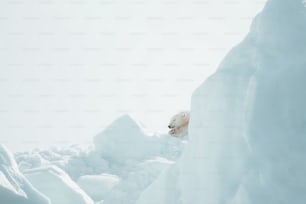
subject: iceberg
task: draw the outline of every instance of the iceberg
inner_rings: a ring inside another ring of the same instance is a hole
[[[306,199],[306,182],[305,178],[306,166],[304,162],[305,154],[306,136],[306,97],[304,89],[306,81],[306,13],[305,2],[298,0],[269,0],[263,10],[254,19],[249,32],[243,41],[230,51],[220,65],[215,73],[196,89],[192,96],[191,115],[189,130],[189,142],[176,165],[162,173],[156,181],[142,193],[138,203],[167,203],[171,200],[183,204],[226,204],[250,204],[267,203],[271,204],[304,203]],[[175,182],[176,186],[169,186],[170,181]]]

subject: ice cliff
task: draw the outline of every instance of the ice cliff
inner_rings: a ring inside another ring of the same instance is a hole
[[[168,170],[155,182],[161,185],[154,184],[143,193],[138,203],[165,203],[169,203],[169,199],[177,203],[188,204],[223,204],[227,203],[236,204],[251,204],[266,203],[273,204],[304,203],[306,199],[306,181],[305,177],[306,167],[304,160],[306,156],[306,111],[305,107],[306,101],[305,87],[306,81],[306,9],[304,3],[300,0],[269,0],[262,12],[257,15],[253,22],[249,33],[242,42],[230,51],[220,65],[216,72],[203,83],[194,93],[192,99],[189,133],[190,141],[176,167]],[[175,181],[178,186],[169,188],[170,175],[176,175]]]

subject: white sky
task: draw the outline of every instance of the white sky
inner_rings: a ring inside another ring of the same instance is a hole
[[[116,118],[125,113],[130,113],[152,130],[166,132],[169,119],[176,112],[183,109],[189,109],[192,92],[198,86],[215,70],[227,52],[247,34],[252,19],[264,6],[265,0],[94,0],[90,1],[80,0],[36,0],[32,1],[22,0],[0,0],[0,9],[0,143],[6,144],[15,152],[35,147],[73,143],[90,143],[93,137]]]

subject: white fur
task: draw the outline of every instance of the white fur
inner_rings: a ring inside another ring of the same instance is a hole
[[[190,115],[189,111],[182,111],[172,117],[169,124],[170,131],[168,133],[172,136],[176,137],[180,137],[184,136],[188,134],[188,127],[189,123]]]

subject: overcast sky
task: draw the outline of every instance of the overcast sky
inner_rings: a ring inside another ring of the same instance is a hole
[[[241,41],[248,31],[252,19],[264,6],[265,0],[102,0],[32,0],[0,0],[0,9],[0,142],[6,144],[15,152],[35,147],[73,143],[90,143],[93,137],[120,115],[130,113],[151,130],[166,132],[169,118],[179,110],[189,109],[192,92],[213,72],[226,54],[234,45]]]

